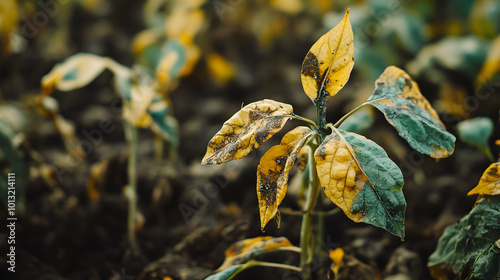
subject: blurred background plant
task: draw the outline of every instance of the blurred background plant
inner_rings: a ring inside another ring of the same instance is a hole
[[[500,79],[500,3],[494,0],[458,1],[398,0],[314,1],[296,0],[124,1],[80,0],[2,0],[0,4],[0,115],[1,125],[0,166],[4,175],[14,170],[18,175],[17,200],[25,215],[19,231],[27,261],[58,276],[83,279],[105,279],[125,266],[128,274],[144,279],[154,275],[176,279],[201,279],[222,263],[223,251],[234,241],[260,235],[258,221],[253,190],[257,157],[226,168],[200,171],[198,164],[209,140],[227,119],[244,104],[266,98],[292,104],[297,113],[310,118],[316,116],[302,90],[298,74],[304,55],[317,38],[338,22],[349,6],[355,39],[355,67],[349,84],[330,106],[327,120],[338,119],[371,94],[374,80],[391,63],[406,70],[416,81],[449,130],[458,135],[458,123],[478,116],[493,119],[494,130],[487,142],[493,156],[498,155],[498,147],[491,142],[499,138],[498,113]],[[472,208],[474,200],[465,196],[491,162],[480,151],[459,141],[454,156],[437,164],[411,152],[407,145],[392,135],[378,113],[367,111],[359,115],[365,135],[388,149],[389,154],[404,172],[408,199],[406,247],[373,230],[362,232],[350,224],[334,230],[345,234],[331,237],[342,246],[349,260],[337,271],[361,271],[350,267],[353,263],[386,276],[405,273],[416,279],[431,277],[424,266],[445,227],[455,222]],[[139,130],[137,153],[138,217],[137,239],[146,257],[157,262],[123,262],[121,240],[125,240],[127,204],[122,188],[128,184],[123,120]],[[79,70],[54,79],[54,93],[40,96],[40,81],[56,64],[87,55],[104,68],[83,68],[83,73],[93,73],[85,86],[73,83],[74,93],[68,94],[64,86],[78,77]],[[276,235],[292,232],[299,223],[292,223],[279,229],[270,229],[265,234]],[[86,143],[98,138],[97,129],[103,134],[101,142],[87,155]],[[223,186],[206,195],[205,189],[221,179],[225,179]],[[194,208],[188,221],[179,210],[181,204]],[[334,216],[325,222],[332,227],[345,224]],[[405,258],[413,260],[416,268],[395,262]],[[251,270],[242,279],[260,276]],[[292,199],[283,206],[297,209]],[[149,159],[165,157],[160,165]],[[136,99],[139,90],[149,97]],[[297,244],[298,237],[290,236],[290,242]],[[151,127],[152,133],[136,127]],[[168,150],[163,148],[168,137]],[[175,120],[179,123],[177,134]]]

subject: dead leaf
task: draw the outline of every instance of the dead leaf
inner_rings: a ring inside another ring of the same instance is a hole
[[[490,165],[481,177],[479,182],[477,186],[468,193],[467,195],[481,194],[486,195],[500,195],[500,162],[497,162]]]
[[[285,124],[293,110],[292,106],[287,104],[267,99],[252,103],[244,107],[223,124],[221,129],[211,140],[207,148],[207,152],[202,160],[202,164],[218,164],[226,162],[230,160],[243,158],[270,138],[280,130]]]
[[[324,99],[328,100],[337,94],[347,82],[354,65],[353,51],[354,49],[352,28],[349,19],[349,10],[348,8],[342,21],[319,39],[311,48],[307,54],[302,65],[301,78],[303,87],[305,92],[313,102],[318,98]]]
[[[225,260],[223,264],[215,271],[217,272],[222,271],[233,265],[240,264],[245,262],[251,258],[259,254],[264,253],[270,250],[282,247],[294,247],[286,237],[280,237],[262,236],[253,238],[242,240],[235,243],[225,251]]]
[[[261,224],[261,231],[266,225],[278,212],[278,208],[286,194],[288,186],[288,180],[289,172],[296,161],[298,152],[303,146],[305,142],[314,132],[309,127],[299,126],[285,135],[282,140],[280,145],[274,146],[267,151],[261,159],[257,171],[257,193],[259,204]],[[279,215],[278,218],[278,228],[279,226]]]

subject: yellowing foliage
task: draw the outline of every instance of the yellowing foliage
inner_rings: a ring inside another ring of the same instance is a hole
[[[314,133],[309,127],[299,126],[285,135],[282,140],[280,145],[277,145],[268,150],[261,159],[257,171],[257,192],[259,205],[261,224],[261,231],[265,226],[278,212],[278,208],[285,196],[287,191],[289,173],[295,162],[299,151],[308,137]],[[278,227],[280,222],[278,214]]]
[[[483,174],[480,179],[479,184],[466,195],[480,194],[485,195],[500,195],[500,161],[495,163],[491,164]]]
[[[327,197],[335,204],[344,211],[349,218],[356,222],[363,221],[362,212],[353,213],[351,209],[355,199],[364,186],[368,179],[362,170],[360,165],[356,158],[351,146],[335,128],[333,133],[327,137],[314,153],[314,157],[317,165],[317,171],[320,182]]]
[[[221,129],[211,140],[207,148],[207,152],[202,160],[202,164],[219,164],[230,160],[242,158],[265,142],[280,130],[285,124],[293,110],[291,105],[286,104],[267,99],[252,103],[246,106],[226,121]]]
[[[349,21],[349,10],[347,10],[342,21],[319,39],[310,49],[302,65],[301,78],[304,91],[313,102],[317,98],[329,99],[336,95],[343,87],[348,80],[354,64],[353,52],[354,48],[352,27]]]

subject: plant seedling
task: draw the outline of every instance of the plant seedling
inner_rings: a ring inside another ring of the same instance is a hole
[[[259,204],[261,229],[274,217],[280,222],[278,207],[286,195],[289,173],[302,149],[308,147],[307,165],[305,175],[308,183],[303,211],[300,239],[301,257],[301,270],[305,279],[311,279],[311,264],[313,259],[315,234],[312,229],[312,216],[320,190],[353,221],[367,223],[382,228],[404,239],[404,216],[406,204],[402,191],[404,182],[402,172],[382,148],[374,142],[358,134],[339,129],[343,121],[364,106],[371,105],[381,111],[388,121],[409,144],[414,149],[435,158],[449,157],[454,149],[455,136],[446,131],[436,112],[421,93],[416,83],[402,70],[394,66],[388,67],[375,83],[375,90],[368,100],[347,114],[334,124],[326,122],[326,109],[329,102],[345,85],[354,66],[353,49],[353,34],[347,10],[342,21],[318,40],[308,52],[302,65],[301,78],[304,91],[316,107],[317,122],[294,114],[292,106],[268,99],[252,103],[244,107],[227,121],[209,143],[202,164],[219,164],[232,160],[242,158],[258,147],[283,128],[288,119],[302,120],[309,126],[298,126],[283,137],[280,144],[272,147],[264,154],[257,169],[257,195]],[[215,279],[230,279],[246,265],[238,267],[229,267],[233,272]],[[253,261],[251,266],[258,265]]]

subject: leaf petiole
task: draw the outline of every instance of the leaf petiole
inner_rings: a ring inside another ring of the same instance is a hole
[[[364,106],[366,105],[370,105],[371,103],[375,103],[372,101],[367,101],[353,109],[349,112],[346,114],[334,124],[332,125],[336,128],[337,128],[349,117]],[[377,101],[379,101],[378,99]]]
[[[285,116],[287,116],[291,118],[303,121],[310,125],[312,128],[316,128],[317,126],[317,124],[313,121],[307,118],[297,115],[293,113],[290,114]]]

